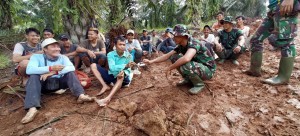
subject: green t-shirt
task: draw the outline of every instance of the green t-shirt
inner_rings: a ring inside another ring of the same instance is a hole
[[[215,72],[216,70],[216,64],[214,60],[213,54],[209,51],[207,47],[198,40],[191,37],[189,37],[188,45],[185,47],[179,45],[173,50],[177,53],[180,54],[180,53],[184,55],[190,47],[191,48],[196,49],[196,54],[193,58],[192,61],[199,62],[197,63],[202,63],[204,65],[210,68],[212,72]]]
[[[219,42],[223,45],[225,49],[232,49],[236,47],[238,43],[238,40],[240,36],[243,36],[243,34],[241,30],[234,28],[231,30],[233,31],[227,32],[224,30],[219,31],[217,36],[219,37]]]

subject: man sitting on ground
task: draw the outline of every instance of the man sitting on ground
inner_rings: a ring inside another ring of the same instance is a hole
[[[19,76],[23,77],[23,85],[25,86],[27,80],[26,69],[30,57],[35,53],[43,53],[42,50],[40,43],[39,45],[40,39],[40,33],[37,29],[33,28],[29,28],[25,30],[26,35],[25,36],[27,40],[26,42],[20,42],[15,45],[13,53],[12,61],[15,63],[17,63],[17,67],[15,69],[15,73]]]
[[[61,49],[60,53],[68,57],[73,64],[74,64],[76,70],[77,69],[79,68],[80,58],[77,53],[76,51],[78,46],[79,45],[74,44],[69,40],[69,36],[65,34],[63,34],[59,37],[61,45],[60,47]]]
[[[170,57],[173,64],[166,68],[165,72],[167,77],[173,69],[177,69],[182,76],[183,76],[184,80],[179,82],[177,85],[183,85],[187,84],[191,82],[195,86],[188,91],[192,94],[197,94],[202,91],[205,86],[203,80],[211,79],[214,74],[216,70],[216,66],[213,55],[211,53],[204,44],[203,44],[198,40],[192,38],[187,32],[187,26],[179,24],[174,27],[174,41],[178,46],[172,51],[164,55],[153,60],[146,59],[142,61],[146,64],[159,63],[168,60]]]
[[[99,95],[103,94],[105,91],[110,90],[110,88],[108,84],[113,83],[114,83],[114,85],[109,95],[103,99],[97,100],[97,102],[100,106],[104,106],[108,104],[115,93],[123,86],[128,87],[131,81],[130,77],[131,71],[131,67],[135,65],[136,64],[132,61],[132,57],[131,55],[127,50],[126,52],[125,38],[121,36],[115,38],[114,43],[116,48],[117,49],[108,53],[108,60],[109,70],[107,70],[99,65],[95,64],[92,64],[91,67],[92,71],[95,76],[100,82],[102,86],[102,87],[101,91],[97,94]]]
[[[223,24],[224,30],[219,31],[218,34],[215,39],[215,51],[219,58],[219,63],[224,63],[225,59],[229,59],[232,60],[233,64],[238,65],[239,65],[239,62],[237,60],[240,55],[245,51],[245,46],[244,48],[245,41],[244,37],[242,33],[239,29],[233,28],[233,26],[235,23],[232,18],[231,16],[228,16],[223,20],[220,22]]]
[[[88,39],[83,41],[80,43],[80,47],[78,47],[76,51],[79,53],[80,58],[83,62],[87,68],[85,70],[88,74],[90,71],[90,67],[91,63],[96,63],[104,67],[106,63],[106,48],[102,38],[99,38],[98,34],[99,32],[97,28],[90,28],[88,32]]]
[[[249,43],[250,39],[250,27],[246,26],[245,25],[244,23],[246,19],[244,16],[239,16],[237,17],[236,18],[237,24],[237,28],[242,31],[243,36],[244,34],[245,42],[245,46],[246,50],[249,50],[250,48],[250,41]]]
[[[74,72],[75,69],[73,65],[70,61],[66,56],[60,54],[60,48],[58,42],[52,38],[48,38],[43,41],[41,45],[44,51],[44,54],[35,54],[31,57],[27,67],[26,72],[30,76],[26,86],[25,106],[25,110],[29,110],[26,115],[22,120],[21,123],[27,123],[33,120],[39,110],[36,109],[41,107],[40,100],[41,102],[41,93],[50,93],[56,91],[60,89],[64,89],[69,88],[74,95],[78,98],[77,102],[81,103],[87,101],[93,101],[93,99],[87,95],[84,94],[84,90]]]
[[[161,43],[158,45],[157,50],[163,52],[164,54],[168,53],[173,50],[176,46],[176,44],[173,39],[173,30],[172,28],[168,28],[165,30],[165,34],[164,35],[166,39]]]
[[[225,19],[224,18],[224,13],[222,12],[218,12],[216,17],[217,21],[218,22],[215,22],[212,26],[212,31],[215,33],[219,32],[218,31],[223,29],[223,23],[222,25],[221,20]]]
[[[145,28],[143,31],[143,36],[140,37],[140,41],[142,46],[141,46],[143,51],[143,55],[148,55],[150,58],[152,51],[152,43],[151,45],[152,41],[151,36],[148,35],[148,32]]]
[[[136,39],[134,39],[134,31],[130,29],[126,31],[128,32],[127,33],[126,35],[127,39],[125,41],[126,46],[126,50],[132,55],[134,62],[139,63],[141,60],[143,53],[142,49],[138,40]]]

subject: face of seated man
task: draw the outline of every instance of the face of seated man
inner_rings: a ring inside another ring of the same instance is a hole
[[[116,48],[117,52],[122,53],[126,50],[126,48],[125,41],[122,41],[118,40],[116,46]]]
[[[93,41],[98,39],[98,34],[95,30],[92,30],[88,31],[88,39],[89,41]]]
[[[38,44],[40,40],[40,35],[35,32],[31,31],[33,32],[31,32],[27,35],[26,36],[27,41],[30,43],[34,44]]]
[[[59,56],[60,55],[60,51],[61,51],[60,47],[58,43],[54,43],[52,44],[51,44],[44,48],[44,51],[46,55],[52,58],[55,58]]]

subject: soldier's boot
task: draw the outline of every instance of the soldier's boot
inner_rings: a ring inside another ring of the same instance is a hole
[[[219,64],[223,64],[225,60],[225,54],[222,50],[221,52],[216,52],[216,53],[219,58],[218,62]]]
[[[279,69],[278,71],[278,75],[275,77],[263,80],[261,81],[264,83],[272,85],[277,85],[286,84],[288,83],[291,76],[292,70],[293,70],[293,66],[295,58],[296,57],[282,57],[280,61]]]
[[[189,88],[189,93],[192,94],[197,94],[201,92],[205,86],[205,85],[201,78],[196,74],[193,74],[189,76],[190,81],[192,82],[194,87],[190,89]]]
[[[261,69],[263,56],[261,55],[263,55],[262,52],[254,52],[251,54],[251,58],[250,69],[244,72],[246,73],[246,74],[251,76],[260,77],[261,75]]]
[[[177,83],[176,82],[176,86],[182,86],[188,84],[192,83],[191,82],[187,76],[182,74],[183,73],[179,70],[181,69],[177,69],[178,72],[182,75],[183,79],[184,80],[182,80]]]

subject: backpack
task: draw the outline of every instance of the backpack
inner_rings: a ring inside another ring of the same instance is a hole
[[[80,82],[82,87],[85,89],[88,89],[91,85],[91,80],[88,76],[88,75],[81,71],[75,70],[75,74]]]

